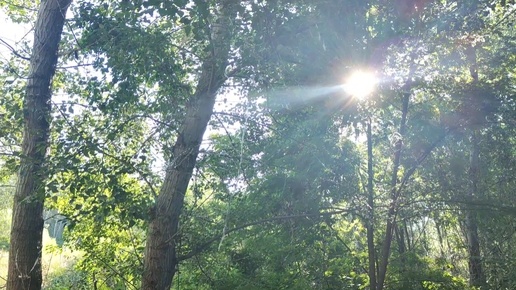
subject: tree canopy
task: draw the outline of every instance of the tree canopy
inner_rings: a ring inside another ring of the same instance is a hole
[[[0,87],[0,217],[11,230],[11,236],[0,237],[0,251],[9,251],[8,289],[515,289],[516,198],[514,194],[516,167],[516,9],[515,1],[401,0],[304,0],[80,1],[48,0],[37,3],[21,1],[0,1],[1,10],[19,27],[33,27],[23,39],[12,40],[1,34]],[[54,251],[73,253],[67,269],[45,274],[45,228],[57,242]]]

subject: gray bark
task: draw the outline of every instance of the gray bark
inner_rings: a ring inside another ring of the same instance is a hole
[[[14,198],[10,244],[8,272],[7,290],[40,290],[42,282],[41,261],[45,176],[45,165],[48,143],[51,112],[51,81],[55,71],[58,55],[58,48],[63,28],[66,12],[72,0],[47,0],[41,2],[34,30],[34,40],[30,64],[29,75],[26,87],[24,101],[24,129],[22,145],[22,154]]]
[[[231,19],[235,17],[234,12],[234,7],[238,2],[230,0],[220,2],[217,18],[211,29],[211,52],[203,62],[201,75],[198,81],[195,93],[187,105],[185,120],[181,125],[177,139],[172,151],[172,160],[169,161],[164,181],[156,201],[149,227],[144,259],[144,270],[141,289],[146,290],[169,290],[179,262],[177,255],[177,241],[179,230],[179,221],[184,202],[185,195],[196,161],[203,136],[213,111],[216,94],[226,79],[225,71],[227,64],[230,47],[231,29]]]

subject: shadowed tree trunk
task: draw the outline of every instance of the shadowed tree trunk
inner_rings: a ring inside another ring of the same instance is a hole
[[[469,281],[471,286],[480,287],[486,286],[486,280],[483,272],[479,238],[478,233],[478,229],[477,216],[473,209],[467,209],[465,220],[466,228],[466,235],[468,247],[468,264],[470,280]],[[471,137],[470,163],[469,170],[469,185],[467,198],[471,203],[478,194],[479,155],[480,155],[479,148],[478,133],[476,128],[472,128]],[[466,48],[466,56],[467,60],[470,64],[470,74],[473,80],[473,86],[476,87],[479,81],[477,65],[476,48],[472,46]],[[476,100],[481,99],[481,96],[471,96]],[[478,102],[472,102],[471,106],[476,106]],[[473,94],[477,94],[477,89],[473,89]]]
[[[41,1],[34,30],[34,40],[24,100],[24,128],[22,148],[22,155],[14,199],[10,242],[7,290],[32,290],[41,289],[42,280],[41,261],[43,218],[45,170],[44,166],[48,144],[49,130],[51,114],[51,80],[55,72],[58,55],[58,46],[63,28],[66,12],[72,0],[48,0]]]
[[[400,190],[398,182],[398,172],[400,167],[402,150],[403,148],[403,137],[405,136],[408,111],[411,93],[412,82],[411,78],[414,73],[415,68],[413,66],[409,73],[409,77],[402,89],[403,93],[402,100],[402,114],[399,127],[399,137],[394,146],[393,171],[392,171],[390,187],[390,197],[391,199],[388,212],[385,237],[382,245],[381,254],[379,265],[377,285],[377,290],[382,290],[384,286],[390,254],[391,245],[397,225],[396,221],[398,208],[398,200],[400,196]]]
[[[368,171],[367,192],[368,196],[369,218],[367,222],[367,234],[368,256],[368,273],[370,284],[369,286],[370,290],[376,290],[376,259],[374,239],[374,212],[375,208],[374,201],[374,182],[373,159],[373,145],[371,123],[371,119],[369,119],[367,125],[367,147],[368,161],[367,165]]]
[[[468,249],[468,261],[470,281],[470,285],[477,287],[481,287],[486,285],[485,277],[483,273],[478,232],[477,217],[473,208],[466,211],[466,219],[465,217]],[[478,140],[477,133],[474,131],[471,138],[472,146],[470,155],[469,182],[470,183],[468,195],[469,202],[473,200],[477,194],[478,188],[477,184],[478,182],[479,158]]]
[[[377,289],[381,290],[384,286],[392,241],[395,229],[397,225],[396,220],[397,216],[398,204],[398,174],[400,164],[402,145],[402,139],[400,138],[396,143],[394,156],[392,177],[390,187],[391,185],[391,202],[388,213],[385,237],[382,246],[381,258],[379,266]],[[406,127],[406,116],[407,116],[410,93],[405,93],[403,99],[402,119],[399,132],[400,136],[404,136]]]
[[[237,1],[226,0],[220,2],[217,8],[217,18],[211,26],[211,52],[203,62],[200,76],[195,93],[187,104],[185,119],[180,128],[176,142],[172,150],[172,157],[167,166],[165,178],[156,201],[149,227],[144,259],[144,271],[141,289],[148,290],[154,289],[169,290],[178,264],[176,243],[179,227],[179,219],[184,203],[184,198],[196,161],[203,136],[213,111],[216,93],[227,78],[225,74],[230,47],[231,29],[231,21],[235,16],[235,5],[239,5]]]

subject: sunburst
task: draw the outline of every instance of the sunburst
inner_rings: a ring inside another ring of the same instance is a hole
[[[348,77],[343,85],[345,91],[351,96],[356,98],[361,99],[368,97],[375,89],[378,81],[374,73],[369,72],[367,71],[359,70],[354,72]]]

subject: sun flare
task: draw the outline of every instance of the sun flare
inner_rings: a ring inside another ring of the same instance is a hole
[[[376,77],[373,73],[365,71],[360,71],[360,70],[353,73],[350,77],[345,80],[344,87],[345,91],[350,95],[359,99],[365,98],[371,94],[375,89],[378,82]]]

